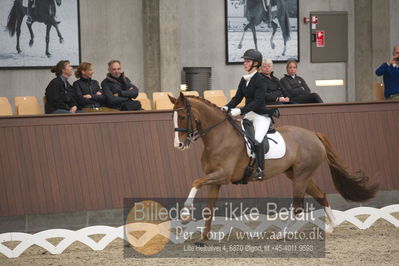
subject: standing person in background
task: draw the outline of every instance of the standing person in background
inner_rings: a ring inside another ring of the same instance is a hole
[[[124,111],[132,111],[141,109],[141,105],[139,101],[133,100],[138,96],[139,90],[136,86],[131,83],[130,79],[125,76],[121,69],[121,64],[119,60],[113,60],[108,63],[108,73],[105,79],[102,81],[101,86],[103,89],[109,107]]]
[[[267,85],[265,101],[266,101],[266,105],[270,105],[284,103],[289,103],[289,99],[288,97],[284,97],[281,84],[279,79],[274,76],[273,67],[273,61],[269,59],[265,58],[267,59],[263,59],[262,65],[260,69],[260,73],[262,73],[266,78]]]
[[[390,100],[399,100],[399,45],[396,45],[393,49],[392,58],[388,61],[380,66],[376,71],[376,76],[383,76],[384,86],[384,95],[385,99]]]
[[[73,89],[71,85],[69,84],[68,79],[73,73],[73,69],[70,64],[69,60],[63,60],[59,62],[51,70],[52,73],[55,73],[56,77],[49,83],[45,91],[46,100],[45,107],[45,113],[48,114],[73,113],[79,112],[78,109],[76,100],[74,98]]]
[[[80,109],[85,112],[98,112],[115,111],[119,110],[104,107],[106,102],[106,98],[101,89],[97,80],[93,80],[92,77],[94,72],[91,63],[82,62],[75,73],[76,78],[80,78],[73,83],[73,86],[76,99]]]
[[[297,62],[294,60],[289,60],[286,67],[287,73],[280,81],[283,88],[283,92],[286,97],[289,97],[290,101],[296,103],[323,103],[321,97],[316,93],[312,93],[305,80],[297,75]]]

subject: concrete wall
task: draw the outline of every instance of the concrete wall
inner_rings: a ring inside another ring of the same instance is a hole
[[[143,46],[142,13],[142,0],[119,0],[115,1],[103,0],[80,0],[80,20],[81,42],[81,55],[82,61],[87,61],[93,63],[95,73],[93,77],[101,82],[107,72],[107,62],[112,59],[118,59],[122,60],[122,67],[126,73],[138,87],[143,87],[143,58],[142,54]],[[48,83],[54,76],[48,69],[28,69],[8,70],[0,69],[0,76],[1,83],[0,88],[0,95],[8,97],[11,102],[15,96],[25,96],[32,95],[41,98]],[[72,76],[71,81],[76,80]]]
[[[235,89],[243,73],[243,69],[241,65],[226,65],[225,36],[224,1],[204,0],[199,1],[195,0],[180,0],[181,16],[181,33],[181,53],[182,67],[212,67],[212,89],[224,89],[227,95],[229,89]],[[302,19],[304,16],[308,16],[310,11],[347,11],[349,15],[349,54],[353,55],[354,51],[354,37],[353,0],[317,0],[313,1],[299,0],[300,56],[300,61],[298,74],[305,78],[311,88],[318,93],[328,102],[342,102],[348,99],[353,101],[355,92],[354,85],[354,63],[353,56],[349,57],[349,63],[322,63],[314,64],[310,63],[310,30],[309,25],[303,24]],[[316,88],[315,83],[316,79],[345,79],[345,86],[341,87],[322,87]],[[282,77],[286,72],[284,63],[279,63],[274,65],[274,70],[277,77]],[[347,80],[347,76],[352,77]],[[252,36],[248,34],[247,37]]]

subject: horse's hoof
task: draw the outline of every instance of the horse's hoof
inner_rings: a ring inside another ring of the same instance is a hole
[[[29,45],[31,48],[33,46],[34,42],[33,40],[30,40]]]
[[[271,48],[274,49],[275,49],[275,44],[271,44]]]
[[[46,55],[49,59],[52,55],[51,53],[46,53]]]
[[[61,45],[64,41],[63,37],[62,39],[61,37],[59,41],[60,43]]]
[[[203,242],[195,242],[195,246],[200,247],[204,247],[205,245],[205,243]]]
[[[22,52],[19,48],[17,51],[19,55],[21,52]]]
[[[240,49],[242,48],[242,45],[240,43],[237,48]]]

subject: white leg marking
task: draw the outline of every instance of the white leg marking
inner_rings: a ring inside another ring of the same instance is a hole
[[[174,143],[174,147],[177,148],[179,148],[180,141],[179,140],[178,133],[179,132],[175,131]],[[178,116],[177,111],[174,111],[173,117],[174,127],[175,129],[178,128]]]
[[[193,203],[193,201],[198,190],[199,189],[197,189],[194,187],[193,187],[190,192],[188,197],[184,204],[184,206],[191,206]]]
[[[330,222],[330,224],[333,228],[336,227],[337,227],[336,220],[334,215],[330,206],[324,208],[327,216]]]

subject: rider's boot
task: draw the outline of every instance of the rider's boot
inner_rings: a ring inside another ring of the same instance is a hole
[[[263,143],[260,143],[256,141],[255,148],[255,152],[257,167],[255,171],[255,180],[259,180],[259,181],[263,180],[264,176],[264,161],[265,163],[264,156],[264,148]]]

